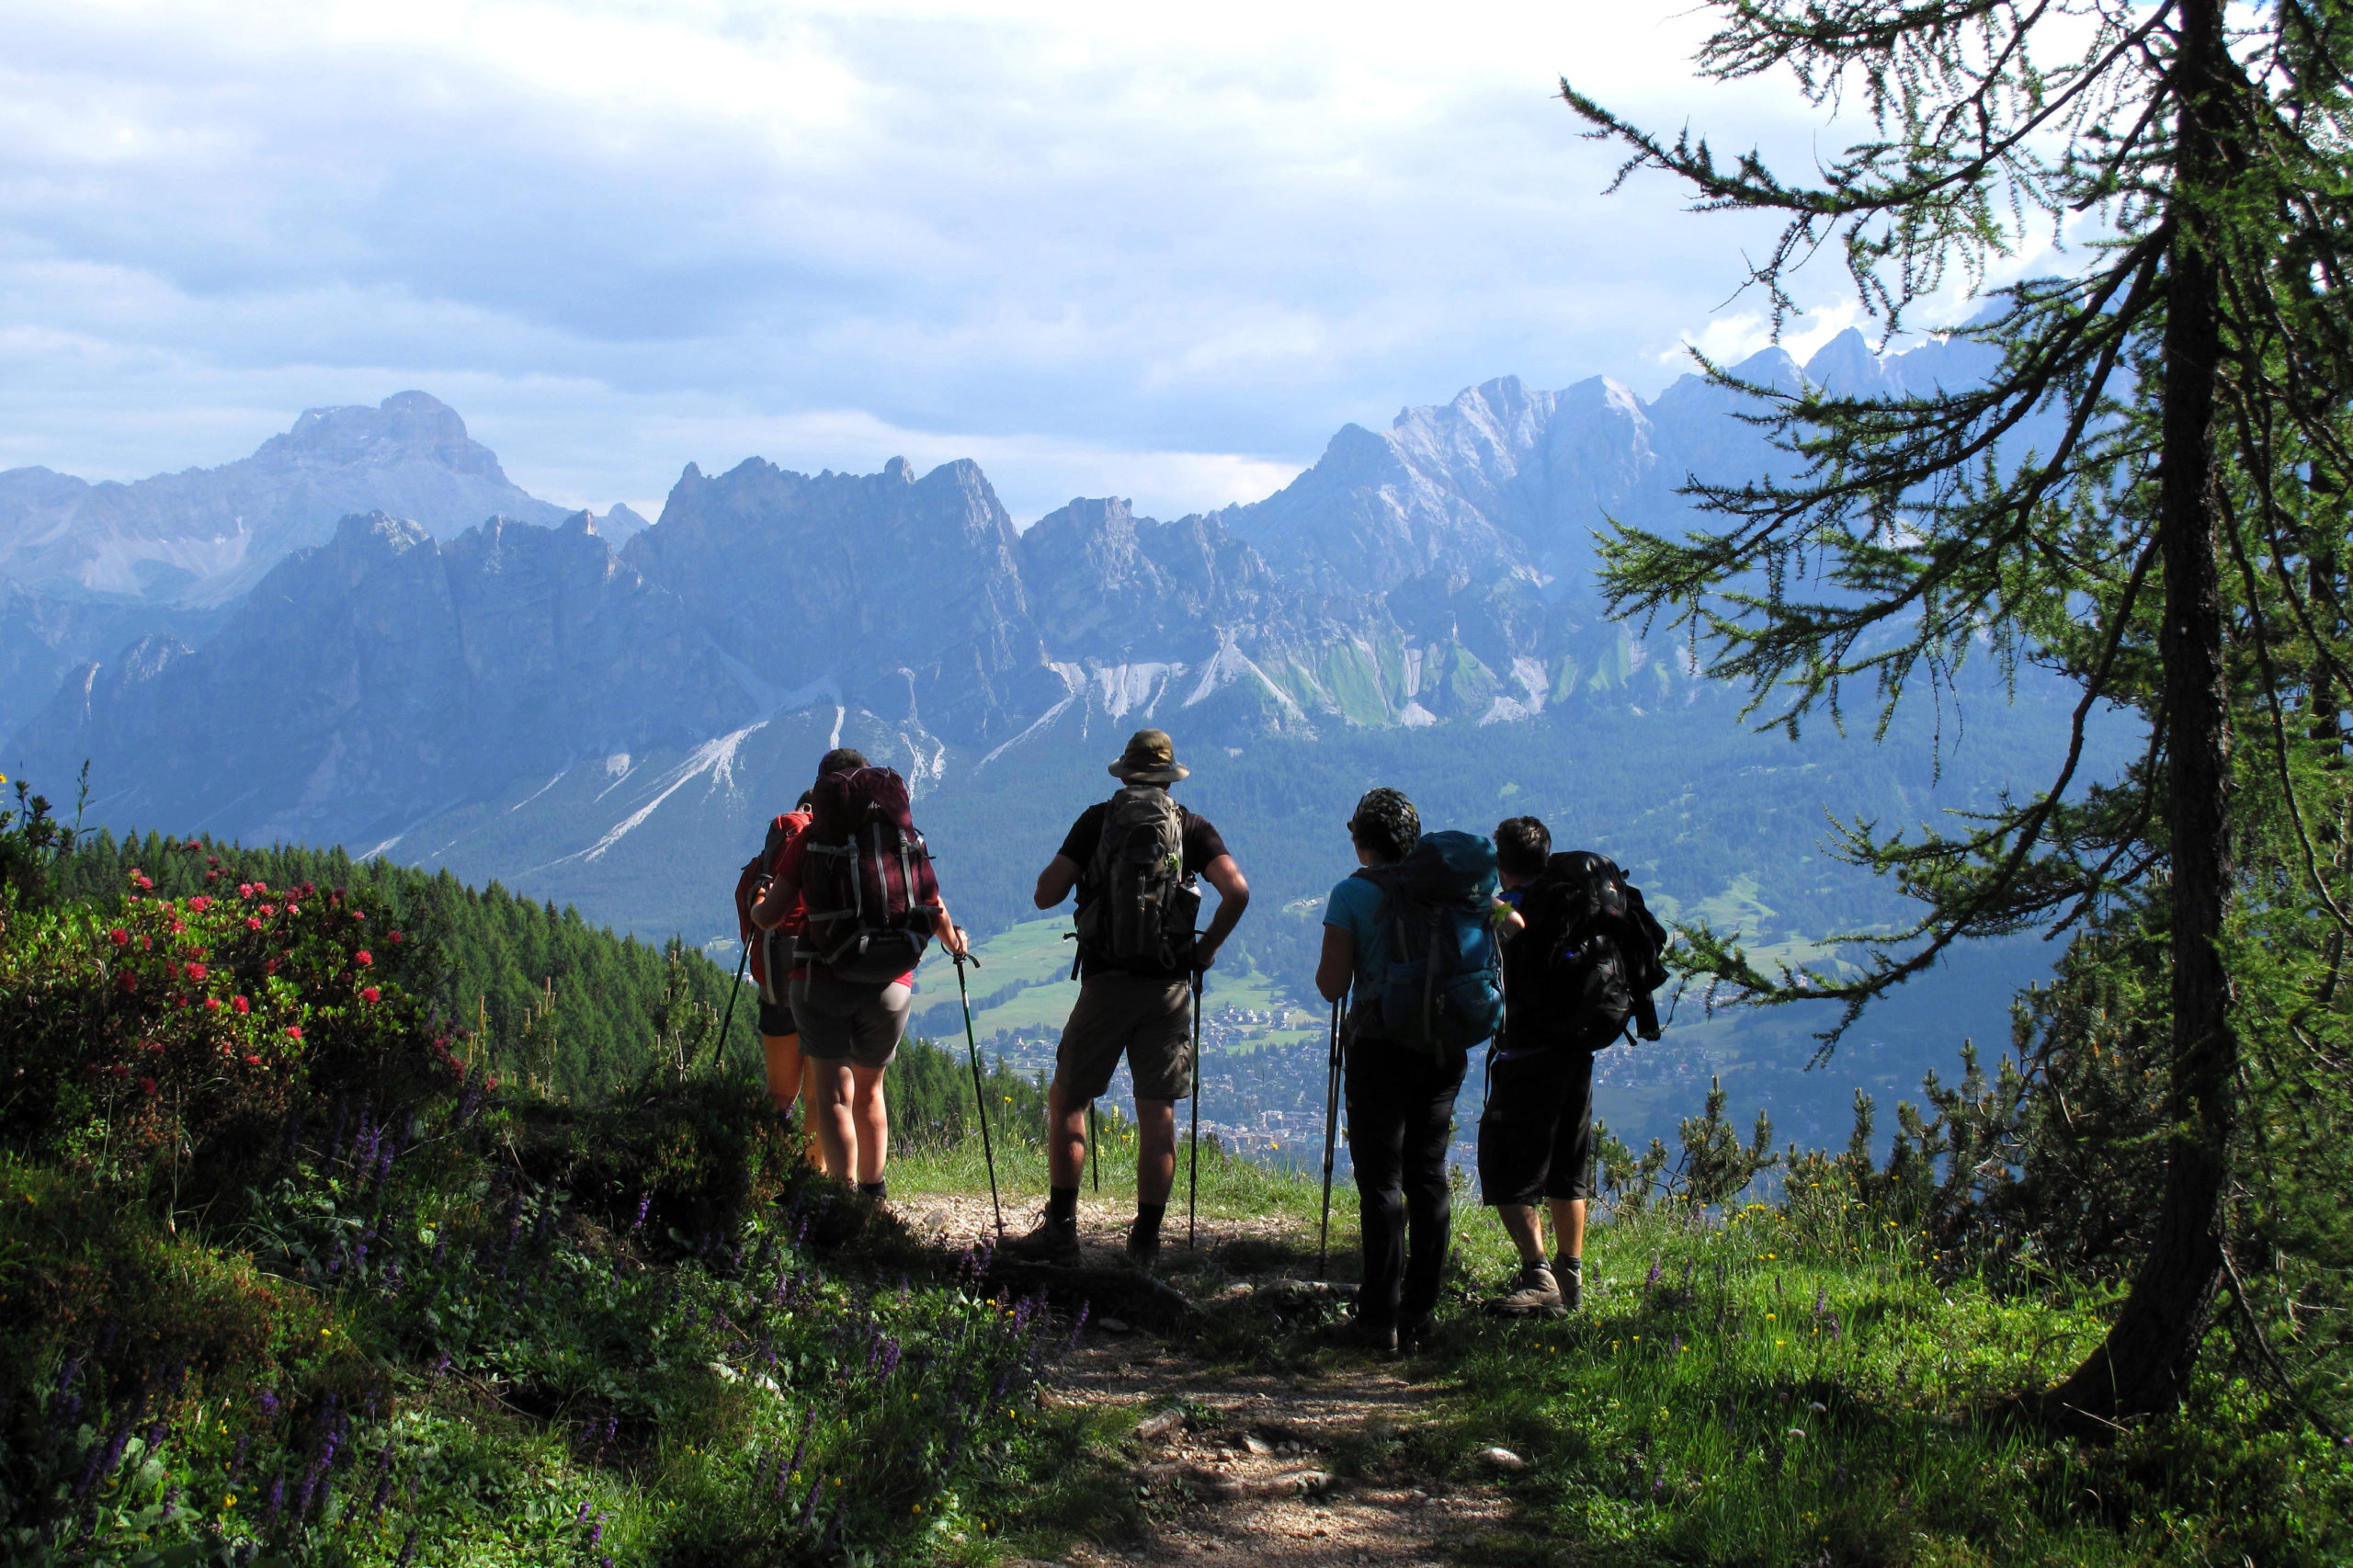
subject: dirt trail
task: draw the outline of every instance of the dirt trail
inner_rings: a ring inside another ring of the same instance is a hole
[[[1459,1543],[1504,1521],[1508,1510],[1493,1490],[1413,1474],[1396,1457],[1396,1437],[1427,1418],[1431,1390],[1411,1381],[1412,1363],[1386,1364],[1347,1355],[1302,1374],[1238,1370],[1211,1365],[1177,1340],[1165,1340],[1113,1318],[1095,1320],[1050,1382],[1049,1398],[1069,1404],[1134,1410],[1139,1435],[1131,1445],[1138,1482],[1151,1487],[1154,1522],[1141,1543],[1080,1543],[1062,1559],[1074,1568],[1142,1562],[1245,1560],[1275,1568],[1437,1564],[1449,1560]],[[993,1229],[986,1198],[914,1196],[893,1206],[917,1233],[956,1248],[987,1239]],[[1219,1221],[1200,1225],[1200,1249],[1222,1259],[1264,1256],[1285,1233],[1280,1221]],[[1090,1263],[1115,1263],[1130,1210],[1088,1201],[1081,1205],[1081,1243]],[[1308,1268],[1271,1267],[1254,1275],[1230,1267],[1218,1277],[1226,1291],[1262,1287]],[[1184,1262],[1180,1215],[1168,1243],[1172,1263]],[[1195,1284],[1180,1268],[1163,1268],[1182,1290]],[[1034,1216],[1007,1214],[1007,1230],[1026,1229]]]

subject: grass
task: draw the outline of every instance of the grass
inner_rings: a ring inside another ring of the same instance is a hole
[[[1969,1260],[1935,1254],[1922,1237],[1878,1210],[1815,1189],[1785,1207],[1746,1206],[1719,1216],[1665,1207],[1595,1226],[1588,1235],[1586,1309],[1557,1323],[1504,1321],[1457,1309],[1424,1369],[1442,1386],[1441,1418],[1418,1438],[1426,1463],[1460,1472],[1478,1469],[1477,1451],[1500,1445],[1527,1461],[1506,1483],[1522,1513],[1515,1527],[1486,1540],[1478,1555],[1488,1562],[2078,1564],[2337,1562],[2347,1550],[2353,1473],[2343,1449],[2279,1421],[2270,1402],[2222,1372],[2207,1374],[2181,1415],[2088,1446],[2007,1416],[2005,1397],[2040,1390],[2086,1355],[2103,1334],[2109,1292],[2052,1281],[2037,1291],[1991,1290]],[[1477,1218],[1461,1231],[1471,1277],[1501,1278],[1512,1258],[1494,1221]]]

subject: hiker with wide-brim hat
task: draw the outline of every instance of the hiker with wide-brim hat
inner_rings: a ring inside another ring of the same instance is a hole
[[[1175,1174],[1176,1102],[1190,1094],[1197,981],[1210,968],[1249,903],[1249,885],[1214,825],[1170,800],[1167,787],[1188,777],[1165,732],[1138,730],[1108,770],[1122,786],[1111,798],[1083,812],[1036,882],[1036,907],[1050,910],[1076,890],[1081,994],[1063,1028],[1048,1098],[1049,1198],[1038,1227],[1004,1245],[1017,1258],[1067,1265],[1080,1261],[1075,1209],[1087,1151],[1087,1110],[1108,1087],[1122,1055],[1131,1074],[1138,1124],[1137,1213],[1125,1242],[1128,1256],[1147,1267],[1154,1259]],[[1195,935],[1199,880],[1209,882],[1221,900],[1205,931]]]

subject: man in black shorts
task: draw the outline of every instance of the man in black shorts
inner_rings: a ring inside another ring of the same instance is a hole
[[[1167,809],[1166,787],[1188,777],[1165,733],[1143,729],[1108,770],[1128,788],[1081,813],[1038,881],[1033,901],[1040,909],[1051,909],[1076,888],[1081,934],[1082,992],[1063,1030],[1048,1101],[1050,1194],[1042,1220],[1030,1233],[1004,1244],[1015,1257],[1066,1265],[1080,1262],[1075,1210],[1086,1157],[1088,1108],[1108,1087],[1122,1053],[1130,1062],[1138,1120],[1137,1215],[1125,1244],[1130,1257],[1147,1267],[1155,1256],[1176,1165],[1176,1103],[1190,1092],[1193,976],[1209,969],[1249,903],[1247,883],[1213,824],[1177,806],[1170,828],[1181,846],[1179,872],[1186,891],[1196,877],[1208,881],[1222,900],[1207,929],[1196,940],[1190,927],[1199,895],[1180,896],[1167,916],[1157,950],[1149,957],[1120,956],[1116,949],[1140,941],[1106,905],[1105,882],[1136,874],[1115,866],[1123,845],[1143,841],[1154,808]],[[1156,897],[1168,888],[1132,881]]]
[[[1593,1164],[1591,1085],[1595,1047],[1608,1043],[1615,1028],[1596,1040],[1586,1037],[1576,1016],[1534,1003],[1532,977],[1541,955],[1520,951],[1507,918],[1504,949],[1506,1022],[1491,1063],[1486,1106],[1480,1121],[1477,1157],[1483,1200],[1495,1207],[1519,1256],[1520,1268],[1503,1294],[1488,1302],[1489,1310],[1506,1315],[1558,1317],[1581,1304],[1582,1247]],[[1499,823],[1494,836],[1505,903],[1517,904],[1518,893],[1544,872],[1552,842],[1544,824],[1531,816]],[[1547,1262],[1539,1200],[1548,1200],[1560,1251],[1552,1265]]]

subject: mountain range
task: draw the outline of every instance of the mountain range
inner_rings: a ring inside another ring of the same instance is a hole
[[[1936,786],[1930,759],[1819,736],[1803,748],[1745,733],[1733,697],[1694,674],[1685,652],[1602,618],[1591,581],[1594,534],[1609,518],[1665,529],[1688,520],[1687,478],[1751,478],[1783,462],[1727,388],[1688,376],[1648,402],[1605,377],[1545,392],[1506,376],[1398,415],[1385,431],[1346,426],[1313,465],[1266,500],[1162,522],[1115,497],[1082,498],[1018,528],[974,462],[807,476],[752,458],[714,475],[688,463],[652,525],[625,510],[566,513],[516,488],[453,410],[415,391],[369,407],[312,410],[247,460],[127,484],[91,485],[39,469],[0,473],[0,666],[10,677],[0,767],[61,794],[86,761],[96,821],[346,846],[505,883],[629,929],[733,937],[724,889],[768,812],[788,806],[824,746],[849,740],[910,776],[960,915],[983,929],[1011,925],[1069,814],[1108,788],[1102,767],[1139,723],[1174,731],[1210,804],[1284,917],[1249,922],[1248,961],[1296,967],[1348,801],[1369,782],[1405,780],[1468,822],[1524,809],[1651,870],[1664,906],[1743,918],[1768,943],[1894,917],[1887,891],[1820,860],[1821,808],[1915,815],[2030,783],[2034,743],[2052,728],[2035,693],[1979,705],[1980,744]],[[1800,364],[1776,347],[1736,367],[1749,382],[1901,392],[1972,373],[1972,348],[1941,342],[1883,358],[1850,332]]]

